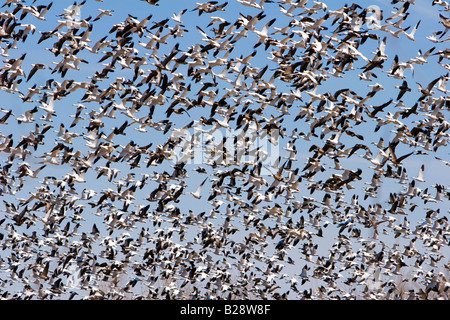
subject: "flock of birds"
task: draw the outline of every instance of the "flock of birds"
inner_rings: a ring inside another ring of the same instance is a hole
[[[415,8],[414,1],[392,0],[392,12],[374,12],[353,3],[332,11],[325,2],[302,0],[236,0],[243,11],[229,14],[229,2],[210,1],[196,4],[166,19],[151,13],[139,18],[130,14],[102,35],[95,33],[119,13],[99,8],[97,16],[84,17],[85,0],[56,13],[54,3],[39,5],[27,0],[6,0],[0,13],[0,50],[4,59],[0,79],[3,100],[0,118],[0,193],[2,198],[0,221],[0,296],[4,299],[448,299],[450,295],[449,261],[448,174],[449,106],[448,90],[450,49],[446,48],[450,26],[449,5],[446,1],[433,1],[440,28],[426,38],[431,47],[419,50],[419,56],[404,61],[389,46],[393,37],[414,42],[424,22],[407,19]],[[426,84],[417,75],[421,68],[441,68],[442,74]],[[433,166],[442,172],[441,181],[428,181],[427,174]],[[150,13],[157,11],[159,1],[147,1]],[[231,153],[229,137],[217,134],[233,131]],[[187,18],[195,23],[208,22],[203,25],[184,25]],[[363,89],[347,88],[354,82],[361,83]],[[201,163],[195,162],[196,150],[201,149]],[[395,89],[384,88],[381,83],[395,83]],[[271,149],[257,143],[265,140]],[[409,168],[419,162],[419,170]],[[44,60],[50,54],[53,64]]]

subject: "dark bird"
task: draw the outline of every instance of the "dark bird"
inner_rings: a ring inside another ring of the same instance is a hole
[[[397,101],[401,101],[400,100],[406,92],[411,92],[411,88],[409,88],[406,80],[404,80],[401,86],[396,86],[394,87],[400,90],[400,91],[396,99]]]

